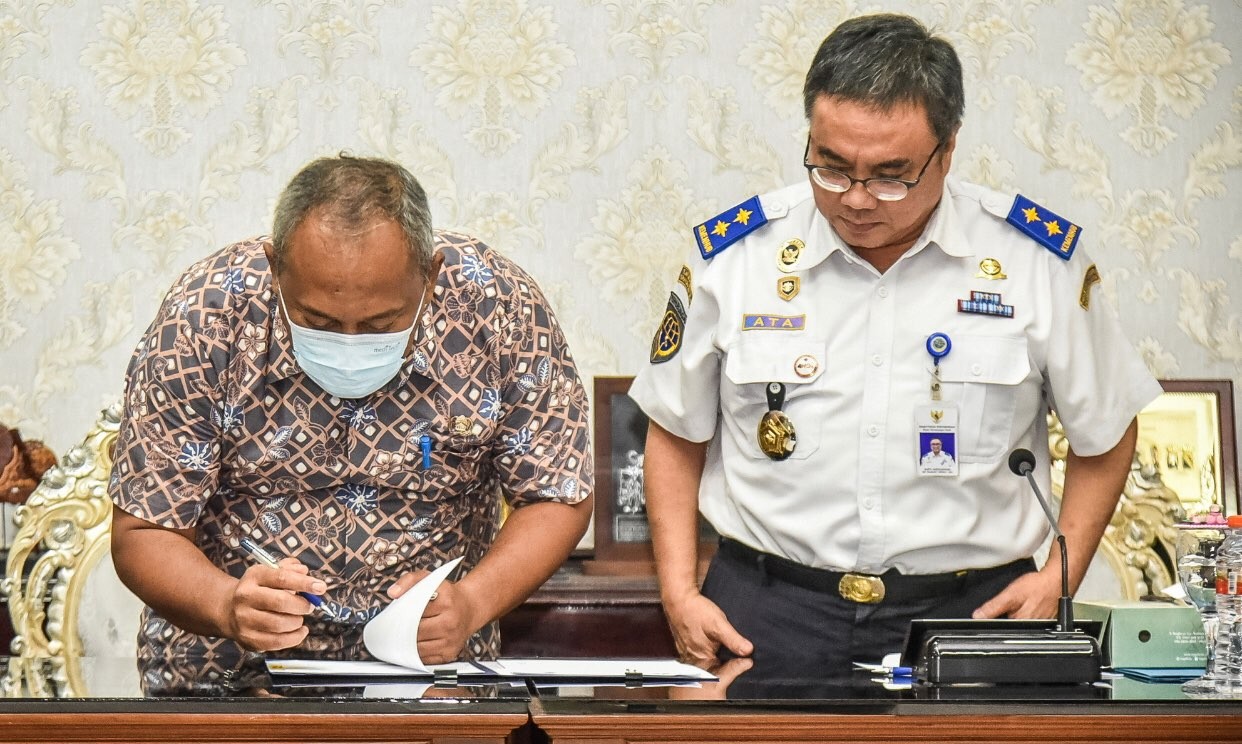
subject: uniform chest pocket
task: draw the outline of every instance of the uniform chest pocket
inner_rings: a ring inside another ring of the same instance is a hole
[[[796,430],[797,444],[789,459],[805,459],[819,449],[826,415],[826,403],[822,394],[816,392],[824,373],[826,344],[808,339],[766,338],[760,336],[743,338],[727,349],[721,393],[721,404],[724,415],[724,424],[737,441],[739,449],[756,458],[767,459],[760,448],[756,437],[761,418],[769,410],[766,389],[770,382],[784,383],[786,390],[784,404],[781,409],[789,418]]]
[[[1009,450],[1015,410],[1022,385],[1032,370],[1025,337],[977,336],[954,335],[952,351],[941,363],[942,391],[946,400],[955,401],[959,408],[958,455],[960,462],[992,462]]]

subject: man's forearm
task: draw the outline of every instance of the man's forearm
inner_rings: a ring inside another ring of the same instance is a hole
[[[225,609],[237,581],[210,562],[193,541],[191,531],[170,530],[151,525],[115,507],[113,517],[112,554],[118,577],[142,601],[175,626],[199,635],[221,637],[226,635]]]
[[[476,567],[457,584],[470,595],[476,613],[472,631],[500,617],[520,604],[559,568],[580,540],[588,524],[594,500],[589,498],[573,505],[552,502],[531,504],[514,510],[506,520],[493,544]]]
[[[1102,536],[1113,515],[1130,470],[1137,437],[1137,421],[1133,421],[1117,445],[1101,455],[1089,457],[1078,456],[1070,449],[1067,459],[1059,526],[1065,535],[1070,564],[1069,571],[1071,590],[1076,590],[1085,574]],[[1060,560],[1059,551],[1054,548],[1049,555],[1049,564],[1056,566],[1059,572]]]
[[[704,466],[707,444],[691,442],[675,436],[653,422],[649,428],[644,457],[644,487],[646,492],[647,514],[651,532],[662,599],[667,603],[697,591],[698,491]]]

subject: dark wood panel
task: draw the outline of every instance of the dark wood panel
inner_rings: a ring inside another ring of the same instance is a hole
[[[576,573],[572,565],[551,579],[523,604],[500,621],[504,656],[673,658],[676,651],[659,599],[654,576],[598,576]]]

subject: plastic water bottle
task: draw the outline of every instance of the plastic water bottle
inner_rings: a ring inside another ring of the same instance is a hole
[[[1242,516],[1235,515],[1228,518],[1229,531],[1217,554],[1216,583],[1216,597],[1218,620],[1216,647],[1217,692],[1230,695],[1242,695]]]

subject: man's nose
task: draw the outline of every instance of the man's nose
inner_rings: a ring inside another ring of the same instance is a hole
[[[856,181],[842,194],[841,199],[842,204],[854,209],[870,209],[875,207],[877,200],[867,190],[862,182]]]

